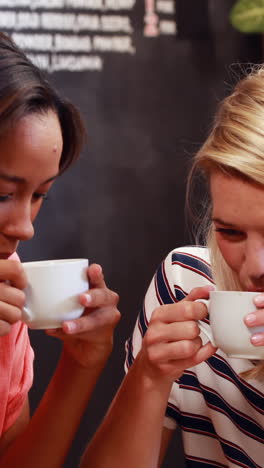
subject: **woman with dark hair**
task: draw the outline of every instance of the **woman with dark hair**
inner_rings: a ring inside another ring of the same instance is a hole
[[[80,295],[80,301],[85,308],[84,314],[78,319],[64,322],[61,329],[46,331],[53,336],[60,338],[64,344],[61,357],[53,377],[33,417],[29,418],[28,392],[32,384],[33,374],[33,352],[30,346],[27,327],[21,320],[21,313],[25,300],[24,289],[27,283],[25,273],[16,253],[19,241],[31,239],[34,234],[33,223],[49,190],[58,177],[77,159],[84,141],[84,127],[79,112],[71,103],[60,97],[47,81],[40,71],[6,35],[0,33],[0,374],[0,467],[61,467],[63,463],[91,393],[112,349],[113,331],[119,319],[117,307],[118,296],[106,287],[101,267],[93,263],[87,270],[90,286],[89,293]]]

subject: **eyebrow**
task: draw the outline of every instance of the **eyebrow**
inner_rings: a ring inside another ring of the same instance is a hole
[[[231,223],[226,222],[224,221],[220,218],[214,217],[216,218],[212,218],[212,221],[223,225],[229,227],[234,227],[235,225]]]
[[[12,182],[22,184],[26,182],[26,179],[21,177],[16,176],[11,174],[7,174],[2,172],[0,172],[0,179],[7,180],[5,181]],[[42,182],[40,185],[43,185],[53,181],[54,180],[58,177],[58,174],[57,174]]]

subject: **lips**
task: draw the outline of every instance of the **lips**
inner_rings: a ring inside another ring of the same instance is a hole
[[[262,287],[256,287],[248,288],[247,291],[250,292],[263,293],[264,291],[264,286]]]

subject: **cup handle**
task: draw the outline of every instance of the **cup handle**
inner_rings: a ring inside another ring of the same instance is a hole
[[[22,321],[25,322],[30,322],[32,319],[32,315],[30,309],[28,309],[28,308],[24,306],[22,309]]]
[[[214,341],[211,331],[205,325],[203,321],[199,320],[197,322],[200,329],[206,336],[212,344],[213,346],[217,347],[217,346]],[[198,299],[194,301],[197,302],[201,302],[205,304],[208,309],[209,301],[210,300],[202,299]]]

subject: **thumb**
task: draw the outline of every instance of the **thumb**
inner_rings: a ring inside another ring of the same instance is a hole
[[[184,301],[194,301],[198,299],[208,299],[210,291],[212,291],[216,288],[212,285],[205,285],[207,286],[199,287],[195,288],[191,290],[189,294],[182,300]]]

